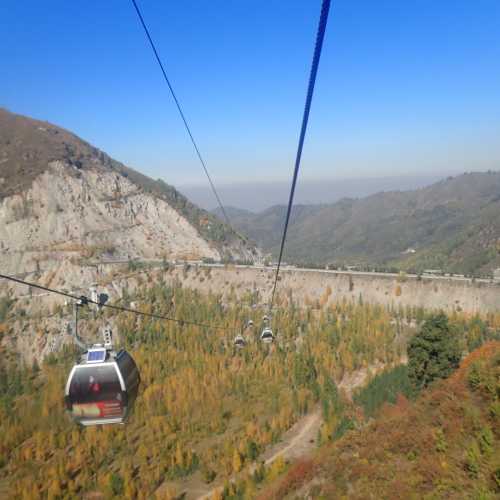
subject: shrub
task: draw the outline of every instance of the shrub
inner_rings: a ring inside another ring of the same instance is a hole
[[[437,452],[443,453],[447,450],[447,445],[444,433],[442,429],[437,429],[435,437],[436,443],[435,447]]]
[[[203,468],[202,471],[203,480],[208,484],[212,482],[214,482],[213,481],[217,475],[215,471],[213,469],[206,467],[208,468]]]
[[[490,455],[493,450],[494,436],[492,431],[490,427],[486,425],[481,431],[478,437],[479,445],[480,452],[484,455]]]
[[[124,483],[123,479],[120,475],[116,473],[112,473],[110,477],[109,484],[111,490],[114,495],[120,495],[123,493],[124,489]]]
[[[400,365],[385,371],[375,376],[366,386],[355,393],[353,399],[355,403],[362,406],[366,416],[374,416],[377,411],[383,404],[387,402],[395,404],[399,393],[403,395],[410,400],[413,396],[413,391],[408,374],[408,367],[405,365]]]
[[[5,295],[4,297],[0,297],[0,322],[2,322],[6,320],[7,316],[12,305],[14,301]]]
[[[430,317],[425,321],[420,331],[411,340],[408,347],[408,367],[410,380],[415,389],[420,390],[425,388],[435,380],[448,377],[459,365],[461,354],[458,337],[449,325],[447,315],[441,313]]]
[[[471,477],[477,477],[480,469],[480,451],[476,441],[469,447],[467,453],[465,464],[466,469]]]
[[[481,383],[481,376],[479,364],[476,360],[472,365],[469,371],[468,376],[468,382],[471,388],[473,389],[477,389]]]
[[[312,460],[302,459],[295,464],[288,472],[285,476],[278,488],[274,493],[273,498],[284,498],[289,492],[297,489],[309,479],[314,474],[315,470],[314,462]]]
[[[493,472],[492,477],[496,487],[497,491],[500,491],[500,467]]]
[[[333,435],[333,440],[335,440],[339,439],[347,432],[356,428],[356,421],[353,419],[346,416],[343,416],[336,429]]]

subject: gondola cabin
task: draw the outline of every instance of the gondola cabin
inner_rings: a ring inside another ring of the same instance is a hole
[[[264,343],[272,343],[274,340],[274,335],[270,327],[265,327],[261,334],[261,341]]]
[[[243,336],[241,335],[237,335],[234,340],[234,346],[238,349],[244,348],[246,344],[246,342]]]
[[[124,349],[118,352],[100,345],[95,345],[82,355],[81,361],[73,367],[68,378],[65,391],[65,401],[67,410],[76,422],[85,426],[108,424],[123,424],[129,414],[137,395],[140,382],[140,375],[133,358]]]

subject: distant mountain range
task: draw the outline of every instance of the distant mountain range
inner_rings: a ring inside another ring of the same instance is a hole
[[[449,177],[424,188],[408,191],[382,192],[359,199],[343,199],[333,204],[317,205],[299,205],[294,207],[286,246],[285,259],[291,263],[371,265],[376,266],[394,266],[400,269],[418,272],[430,268],[459,273],[490,273],[492,269],[500,267],[500,172],[467,173],[454,177]],[[267,252],[277,255],[286,211],[285,205],[278,205],[258,213],[228,207],[228,213],[235,227],[254,241]]]
[[[234,232],[214,215],[199,208],[171,186],[160,180],[153,180],[129,168],[62,128],[0,109],[0,253],[4,267],[19,272],[38,266],[49,258],[72,257],[84,254],[148,258],[180,256],[247,259],[259,254],[254,246]],[[500,265],[500,172],[462,174],[416,190],[383,192],[357,199],[346,198],[332,204],[294,206],[284,259],[292,263],[380,266],[416,271],[432,268],[461,273],[489,273]],[[277,255],[285,214],[285,205],[278,205],[258,213],[228,207],[229,215],[235,227],[267,252]]]
[[[426,187],[449,175],[457,175],[460,171],[449,171],[430,174],[353,178],[332,178],[313,179],[301,178],[296,190],[295,198],[296,204],[332,204],[344,198],[362,198],[383,191],[404,191]],[[259,212],[269,207],[287,203],[290,187],[290,180],[280,181],[262,180],[236,181],[229,184],[217,183],[217,190],[224,204],[255,212]],[[205,184],[197,185],[177,185],[179,190],[200,207],[211,210],[217,205],[209,186]]]

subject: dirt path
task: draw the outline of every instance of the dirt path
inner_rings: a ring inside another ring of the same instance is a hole
[[[298,421],[284,434],[279,442],[269,448],[259,457],[259,461],[263,461],[267,467],[281,456],[288,461],[294,461],[312,452],[316,447],[316,438],[322,423],[321,409],[317,408],[312,412],[306,415]],[[201,474],[199,472],[179,483],[171,483],[170,486],[178,492],[184,492],[184,500],[210,500],[216,491],[220,491],[223,487],[221,483],[209,486],[202,479]],[[352,397],[353,390],[365,384],[369,377],[383,370],[386,366],[378,361],[367,368],[362,368],[344,376],[338,387],[346,392],[347,397]],[[257,465],[253,463],[229,480],[234,481],[245,475],[254,471]],[[159,489],[167,488],[169,484],[165,483]],[[406,358],[402,357],[401,362],[406,362]]]
[[[286,460],[294,460],[311,452],[316,446],[316,437],[322,422],[322,417],[320,409],[315,409],[315,411],[303,417],[290,428],[283,436],[281,441],[270,448],[260,457],[260,461],[264,460],[264,464],[268,466],[281,456]],[[219,485],[205,493],[191,496],[191,492],[187,494],[186,499],[208,500],[213,496],[215,492],[223,488]],[[237,475],[230,479],[235,480],[244,474],[251,473],[256,468],[256,464],[252,464]]]
[[[378,374],[388,367],[388,365],[379,361],[377,361],[366,368],[359,369],[347,374],[345,374],[341,381],[337,384],[338,389],[343,390],[350,400],[354,391],[354,390],[366,384],[371,377]],[[403,355],[396,364],[406,364],[408,360],[406,355]]]
[[[314,412],[307,415],[300,420],[285,433],[283,437],[283,441],[270,448],[263,456],[265,465],[269,465],[281,456],[287,460],[293,460],[310,452],[316,445],[316,440],[317,434],[322,422],[321,410],[317,409]]]

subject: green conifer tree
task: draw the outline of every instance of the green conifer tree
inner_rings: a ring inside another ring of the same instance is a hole
[[[408,360],[409,377],[415,389],[419,390],[423,389],[437,379],[448,377],[459,365],[461,354],[458,337],[448,323],[448,318],[443,312],[428,318],[424,323],[420,331],[411,340],[408,347]]]

